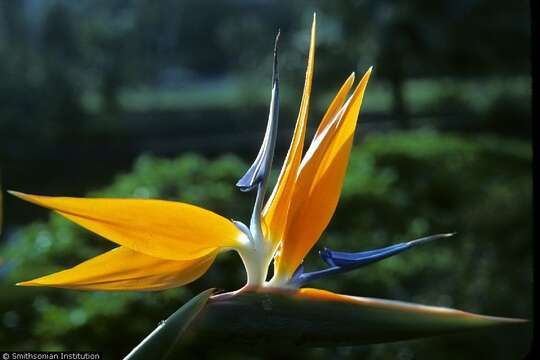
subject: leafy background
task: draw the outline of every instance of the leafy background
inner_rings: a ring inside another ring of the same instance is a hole
[[[287,149],[302,88],[311,13],[317,9],[319,33],[310,134],[333,93],[351,70],[361,73],[371,64],[376,70],[368,88],[344,189],[336,215],[318,245],[340,250],[364,250],[439,232],[457,231],[456,237],[429,244],[346,275],[318,282],[311,285],[353,295],[380,297],[452,307],[501,316],[532,317],[532,211],[530,81],[530,24],[528,2],[476,1],[343,1],[337,2],[215,1],[211,4],[194,1],[6,1],[0,2],[0,165],[3,187],[41,194],[164,198],[198,204],[235,219],[248,220],[253,195],[239,193],[233,186],[255,154],[264,130],[269,89],[271,48],[276,27],[281,26],[281,75],[283,94],[277,166]],[[109,243],[46,211],[6,196],[4,200],[4,227],[0,244],[0,350],[100,350],[109,358],[121,358],[160,321],[195,294],[210,287],[234,289],[243,285],[244,272],[236,254],[223,254],[205,276],[189,286],[156,293],[112,293],[14,287],[13,283],[70,266],[112,247]],[[400,359],[521,358],[530,345],[530,326],[477,331],[467,334],[391,344],[323,349],[275,349],[275,353],[249,354],[234,349],[186,349],[186,358],[255,358],[264,357]],[[307,260],[309,270],[322,267],[315,250]]]

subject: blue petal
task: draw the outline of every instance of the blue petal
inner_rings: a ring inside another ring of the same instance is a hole
[[[319,253],[323,260],[329,267],[325,269],[313,272],[303,273],[303,267],[299,267],[290,281],[290,284],[301,285],[313,280],[335,274],[344,273],[355,269],[381,260],[397,254],[421,244],[438,239],[452,236],[456,233],[448,233],[446,234],[439,234],[421,238],[414,240],[393,245],[383,248],[359,252],[345,252],[333,251],[327,248],[323,249]]]
[[[326,248],[320,252],[320,255],[325,262],[331,266],[346,267],[360,267],[386,258],[397,254],[420,244],[442,238],[448,237],[455,234],[451,233],[449,234],[439,234],[426,237],[407,242],[405,242],[382,248],[373,250],[352,253],[346,252],[333,251]]]
[[[321,257],[328,265],[333,266],[346,267],[353,266],[357,267],[369,264],[383,259],[399,253],[411,247],[413,247],[407,243],[398,244],[379,249],[367,251],[350,253],[344,252],[333,251],[327,248],[319,252]]]

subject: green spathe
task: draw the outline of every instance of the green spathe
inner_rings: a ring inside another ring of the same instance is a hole
[[[342,296],[341,300],[322,297],[316,297],[296,291],[268,290],[221,294],[210,297],[212,290],[207,290],[183,306],[159,327],[128,355],[128,359],[141,359],[151,354],[155,357],[159,354],[172,354],[185,344],[185,340],[214,347],[225,346],[271,346],[288,347],[305,346],[309,347],[359,345],[382,343],[448,334],[483,327],[521,323],[525,320],[485,316],[447,308],[428,306],[396,301],[367,298]]]

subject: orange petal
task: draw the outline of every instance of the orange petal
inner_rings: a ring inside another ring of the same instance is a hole
[[[159,200],[137,199],[106,199],[55,197],[31,195],[15,192],[10,193],[30,202],[52,209],[68,219],[105,238],[138,252],[163,259],[178,260],[186,260],[198,258],[213,252],[216,248],[231,247],[237,247],[245,237],[231,221],[212,212],[195,206],[183,203]]]
[[[342,108],[346,98],[354,82],[355,76],[354,71],[345,81],[332,101],[318,127],[314,135],[314,137],[310,145],[311,148],[316,143],[316,139],[320,137],[323,132],[328,126],[332,122],[336,120],[336,116],[341,108]]]
[[[304,144],[313,75],[315,51],[316,33],[316,17],[314,14],[311,32],[311,36],[308,62],[304,87],[300,108],[291,144],[276,184],[271,195],[268,200],[262,214],[263,222],[269,232],[267,236],[272,242],[276,243],[280,241],[285,228],[290,200],[301,158]]]
[[[348,93],[353,84],[355,76],[353,72],[344,83],[332,101],[321,121],[309,149],[305,156],[308,157],[316,149],[318,144],[326,139],[327,144],[332,136],[324,136],[330,131],[335,132],[335,125],[338,118],[343,115],[343,111],[339,112],[342,108]],[[298,194],[294,195],[296,191],[302,192],[302,189],[306,187],[301,183],[306,181],[309,177],[305,175],[301,178],[296,177],[296,183],[293,183],[290,190],[290,202],[286,218],[283,224],[286,225],[299,206],[299,202],[295,200],[306,196],[306,194],[302,195]],[[274,259],[276,268],[279,268],[281,248],[279,247]],[[282,229],[279,239],[285,241],[284,233],[284,229]],[[312,172],[316,171],[315,167]],[[269,232],[266,230],[265,235]]]
[[[366,73],[355,90],[350,99],[332,119],[328,121],[325,127],[313,141],[302,162],[289,209],[289,217],[280,255],[281,259],[277,267],[276,272],[280,278],[290,278],[305,256],[319,238],[331,219],[336,207],[340,195],[352,145],[355,130],[364,92],[371,72],[371,67]]]
[[[146,255],[121,246],[84,262],[72,268],[28,281],[18,283],[19,286],[36,286],[66,288],[84,290],[139,290],[152,291],[181,286],[194,281],[205,273],[213,262],[217,254],[216,249],[207,255],[195,259],[182,261],[166,260]]]

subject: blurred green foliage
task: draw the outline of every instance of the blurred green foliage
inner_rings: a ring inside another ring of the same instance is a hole
[[[379,297],[446,306],[493,315],[531,318],[532,312],[532,218],[531,148],[527,143],[486,136],[470,136],[443,134],[431,131],[371,135],[354,149],[340,202],[333,220],[316,247],[328,246],[333,249],[357,251],[380,247],[434,233],[457,231],[456,237],[429,244],[346,275],[317,282],[312,286],[353,295]],[[53,214],[48,221],[33,223],[17,230],[0,250],[3,263],[0,268],[0,348],[18,350],[102,350],[107,358],[121,358],[163,319],[197,293],[211,286],[231,290],[243,285],[245,275],[239,258],[233,253],[222,254],[207,274],[190,286],[153,293],[118,292],[112,293],[40,288],[14,288],[14,283],[72,266],[113,246],[109,243]],[[173,160],[165,160],[149,156],[141,156],[130,173],[119,175],[111,185],[87,196],[157,198],[181,201],[199,205],[234,219],[248,220],[253,195],[240,193],[232,186],[245,170],[246,164],[233,156],[224,156],[211,162],[200,156],[187,154]],[[500,328],[466,335],[381,345],[332,349],[275,349],[276,354],[265,354],[266,359],[294,355],[301,359],[355,358],[376,359],[402,359],[425,358],[450,359],[480,358],[503,359],[521,358],[530,342],[530,332],[523,328],[515,329]],[[193,358],[252,358],[235,350],[214,349],[208,344],[204,349],[186,349],[186,354]],[[307,270],[322,268],[314,250],[306,262]]]
[[[168,158],[190,150],[210,157],[229,151],[249,160],[259,146],[259,133],[264,131],[270,87],[272,45],[277,28],[281,28],[280,63],[282,120],[279,133],[288,134],[300,102],[313,12],[317,12],[317,52],[311,105],[314,111],[323,112],[341,82],[353,71],[360,75],[372,64],[375,70],[366,95],[362,125],[374,130],[430,128],[459,132],[531,139],[530,13],[528,1],[478,0],[342,0],[254,1],[140,0],[0,0],[0,159],[4,187],[71,195],[107,184],[112,174],[129,169],[138,155],[147,152]],[[14,200],[6,199],[6,228],[32,220],[37,212],[25,211]],[[285,151],[287,143],[278,141],[277,151]]]

